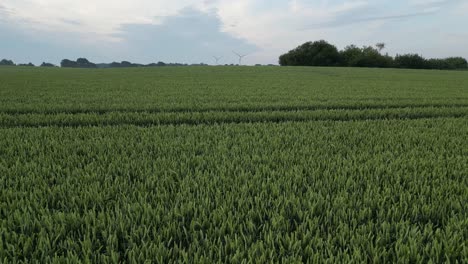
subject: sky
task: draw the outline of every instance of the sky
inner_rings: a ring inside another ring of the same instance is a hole
[[[16,63],[32,62],[38,64],[45,61],[58,64],[63,58],[72,59],[84,57],[96,63],[127,60],[140,63],[165,62],[202,63],[215,64],[214,56],[221,57],[219,64],[238,63],[238,58],[233,51],[245,56],[242,64],[277,64],[280,55],[307,41],[326,40],[341,49],[350,44],[361,46],[383,42],[387,45],[384,51],[390,54],[415,53],[434,58],[457,56],[468,58],[468,0],[304,0],[90,0],[0,0],[0,58],[12,59]]]

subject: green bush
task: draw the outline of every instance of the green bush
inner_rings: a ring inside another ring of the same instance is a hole
[[[342,65],[349,67],[371,67],[388,68],[393,66],[393,58],[387,55],[383,55],[376,49],[370,46],[366,47],[360,48],[354,45],[350,45],[345,48],[340,54],[342,58]]]
[[[377,49],[371,46],[365,46],[361,48],[354,45],[350,45],[338,52],[337,48],[324,40],[313,42],[307,42],[283,55],[279,56],[279,62],[281,66],[335,66],[356,67],[389,68],[426,69],[439,69],[443,70],[468,69],[468,64],[467,60],[461,57],[451,57],[443,59],[426,59],[417,54],[408,54],[398,55],[394,58],[388,55],[381,54],[379,50],[385,47],[384,43],[377,44]]]
[[[309,42],[305,43],[293,50],[281,56],[279,60],[280,65],[285,66],[339,66],[341,58],[337,48],[334,46],[323,40],[313,42]]]

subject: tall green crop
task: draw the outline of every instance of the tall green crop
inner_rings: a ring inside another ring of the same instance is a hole
[[[118,69],[89,71],[73,69],[0,69],[0,263],[176,263],[324,263],[468,263],[468,104],[467,75],[461,72],[360,69],[208,67],[204,68]]]

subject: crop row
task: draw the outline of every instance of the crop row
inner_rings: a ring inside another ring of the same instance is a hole
[[[282,262],[286,263],[309,262],[439,263],[443,262],[460,263],[468,261],[468,142],[468,123],[466,118],[335,122],[331,121],[148,127],[124,126],[108,127],[2,128],[0,144],[0,262],[85,262],[142,263],[146,261],[165,263],[181,261],[200,263]]]
[[[202,67],[194,69],[181,68],[89,70],[49,69],[0,69],[0,113],[69,113],[127,111],[253,111],[292,110],[312,110],[318,108],[341,108],[351,109],[397,107],[450,106],[468,106],[468,92],[466,88],[468,77],[465,72],[423,71],[367,69],[323,68],[281,68],[277,67],[245,68]]]
[[[330,120],[339,121],[362,120],[401,119],[437,118],[448,117],[468,117],[468,107],[424,107],[422,108],[397,108],[354,110],[341,109],[333,110],[299,111],[235,112],[224,112],[220,111],[204,112],[162,112],[158,113],[142,112],[119,112],[97,113],[66,114],[62,113],[56,114],[17,114],[13,115],[5,114],[0,114],[0,127],[21,127],[56,126],[72,126],[70,127],[83,126],[136,125],[140,126],[182,124],[196,125],[201,124],[236,123],[272,122],[303,121],[321,121]]]
[[[294,102],[254,102],[248,103],[240,101],[228,102],[221,102],[205,104],[199,103],[191,105],[182,103],[172,104],[145,105],[137,102],[133,105],[107,104],[104,102],[71,104],[64,106],[60,106],[40,103],[29,105],[19,102],[16,105],[11,103],[0,106],[0,114],[9,115],[38,114],[103,114],[115,112],[172,113],[203,112],[256,112],[279,111],[302,111],[325,110],[362,110],[400,108],[443,108],[468,107],[468,100],[461,99],[443,100],[433,100],[425,101],[410,99],[405,100],[379,99],[375,98],[371,100],[361,101],[340,100],[326,101]]]

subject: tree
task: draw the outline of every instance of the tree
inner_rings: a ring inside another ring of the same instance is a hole
[[[443,59],[425,59],[417,54],[407,54],[403,55],[397,55],[395,59],[395,63],[397,67],[401,68],[420,69],[432,69],[447,70],[466,69],[468,68],[468,64],[467,60],[461,57],[451,57]]]
[[[57,67],[55,65],[51,63],[44,62],[39,66],[42,67]]]
[[[76,68],[78,66],[77,62],[66,59],[63,59],[61,62],[61,67],[68,68],[66,67],[71,68]]]
[[[349,45],[344,50],[340,52],[342,59],[342,65],[350,67],[376,67],[385,68],[392,67],[393,63],[393,58],[387,55],[381,55],[379,51],[371,46],[360,48],[354,45]]]
[[[20,64],[17,66],[31,67],[35,67],[35,65],[30,62],[31,63],[25,64]]]
[[[117,68],[122,67],[120,63],[118,62],[113,62],[109,64],[109,67],[112,68]]]
[[[285,66],[338,66],[340,63],[340,55],[336,47],[323,40],[312,42],[307,42],[292,50],[287,53],[280,56],[279,61],[280,65]]]
[[[423,69],[427,68],[427,63],[425,59],[421,56],[417,54],[407,54],[403,55],[397,55],[395,58],[395,66],[399,68],[416,69]]]
[[[130,62],[126,61],[123,61],[120,63],[121,67],[131,67],[134,65]]]
[[[444,59],[428,59],[425,64],[427,69],[438,69],[440,70],[447,69],[450,67]]]
[[[78,58],[76,62],[79,68],[95,68],[97,67],[96,64],[92,63],[85,58]]]
[[[398,55],[394,58],[386,54],[384,55],[380,53],[386,46],[384,42],[378,43],[374,46],[365,46],[361,48],[354,45],[347,46],[342,50],[338,52],[336,47],[323,40],[314,42],[307,42],[283,55],[279,56],[279,62],[281,66],[334,66],[357,67],[370,67],[391,68],[389,67],[416,69],[468,69],[468,63],[466,59],[461,57],[451,57],[443,59],[431,59],[427,60],[418,54],[410,54]]]
[[[449,68],[452,69],[466,69],[468,68],[468,64],[467,60],[461,57],[450,57],[445,59],[446,63],[447,63]]]
[[[342,52],[341,50],[342,64],[344,66],[355,67],[360,64],[359,61],[362,57],[363,53],[362,49],[354,45],[351,45],[346,47],[345,48]]]
[[[89,61],[85,58],[78,58],[76,62],[66,59],[62,60],[61,65],[61,67],[78,68],[97,68],[97,65]]]
[[[15,64],[12,60],[2,59],[0,62],[0,66],[15,66]]]

